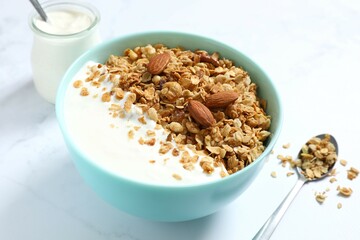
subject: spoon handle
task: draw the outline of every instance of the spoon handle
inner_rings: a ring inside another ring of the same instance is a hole
[[[266,240],[270,239],[271,236],[286,211],[297,194],[306,181],[306,179],[300,177],[293,188],[292,189],[287,196],[279,206],[273,213],[254,237],[253,240]]]
[[[44,21],[46,22],[47,20],[47,16],[40,4],[37,0],[30,0],[30,1],[36,10],[39,14],[40,16],[43,20]]]

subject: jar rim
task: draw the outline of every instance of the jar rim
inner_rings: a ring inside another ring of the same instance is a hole
[[[67,1],[51,0],[42,3],[42,6],[45,11],[48,8],[59,6],[75,6],[89,11],[93,16],[92,23],[86,28],[78,32],[67,34],[55,34],[46,32],[37,27],[34,20],[37,18],[35,17],[40,17],[40,16],[36,11],[35,9],[30,13],[29,18],[29,23],[30,27],[34,33],[36,33],[45,37],[56,38],[60,38],[58,37],[64,38],[79,37],[83,35],[84,35],[91,30],[99,23],[100,19],[100,14],[96,7],[89,3],[75,0]]]

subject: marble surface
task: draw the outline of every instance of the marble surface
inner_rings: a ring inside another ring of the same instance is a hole
[[[232,203],[213,215],[197,220],[178,223],[162,223],[149,221],[130,216],[110,206],[97,196],[83,181],[75,169],[62,139],[54,113],[54,106],[43,100],[34,88],[30,66],[30,51],[32,43],[32,33],[28,26],[27,17],[32,7],[29,2],[1,0],[0,31],[0,239],[9,240],[27,239],[31,240],[46,239],[117,239],[126,240],[171,239],[218,240],[251,239],[292,187],[296,180],[295,176],[286,177],[287,168],[281,168],[276,158],[277,154],[294,156],[303,142],[313,135],[325,132],[331,133],[337,138],[340,149],[339,158],[349,161],[346,167],[338,165],[338,182],[330,184],[328,180],[305,185],[285,215],[271,239],[360,239],[360,177],[352,181],[346,179],[346,171],[351,165],[360,169],[359,157],[356,153],[359,143],[360,127],[358,87],[360,55],[360,2],[356,0],[279,1],[204,1],[143,1],[117,0],[91,1],[99,10],[102,16],[100,27],[103,39],[136,32],[156,30],[174,30],[200,34],[225,42],[248,55],[263,67],[273,80],[281,94],[284,110],[284,127],[274,153],[266,164],[259,177],[247,191]],[[350,198],[338,197],[336,189],[338,185],[351,187],[354,191]],[[320,206],[315,200],[314,193],[322,191],[329,187],[327,200]],[[290,149],[282,149],[282,143],[291,143]],[[278,178],[270,178],[271,171],[277,171]],[[342,209],[336,209],[339,202],[343,205]]]

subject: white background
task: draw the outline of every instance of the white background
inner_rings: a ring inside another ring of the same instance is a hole
[[[329,132],[337,138],[340,150],[339,158],[348,160],[348,165],[344,167],[337,164],[338,182],[331,184],[328,180],[307,184],[300,192],[271,238],[275,240],[298,239],[360,239],[360,177],[352,181],[346,179],[346,171],[351,165],[360,169],[359,156],[356,152],[359,148],[360,127],[358,87],[360,79],[360,1],[341,1],[329,0],[307,1],[268,1],[264,0],[252,1],[145,1],[115,0],[91,1],[99,10],[102,16],[100,27],[103,39],[144,31],[159,30],[183,31],[208,36],[237,48],[257,62],[270,76],[280,92],[284,110],[284,122],[283,129],[274,154],[266,164],[259,177],[249,189],[235,201],[217,213],[202,219],[180,223],[158,223],[132,217],[110,206],[97,196],[84,183],[72,164],[56,122],[53,106],[39,97],[33,86],[30,65],[30,51],[32,43],[32,33],[28,26],[28,15],[32,7],[28,1],[10,1],[0,0],[0,156],[0,240],[39,239],[95,239],[148,240],[186,239],[219,240],[251,239],[295,183],[296,176],[286,177],[287,168],[282,168],[276,158],[277,154],[295,156],[302,144],[313,135]],[[338,185],[350,187],[355,191],[350,198],[338,197],[336,189]],[[314,194],[330,187],[326,201],[321,206],[315,201]],[[282,143],[291,143],[290,149],[282,149]],[[277,171],[278,178],[270,178],[271,171]],[[343,209],[336,209],[339,202],[343,205]]]

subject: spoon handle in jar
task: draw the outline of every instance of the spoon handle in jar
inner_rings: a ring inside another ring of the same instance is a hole
[[[47,15],[46,14],[38,1],[39,0],[30,0],[31,3],[39,14],[40,16],[43,20],[44,21],[46,22],[48,19]]]
[[[254,237],[253,240],[266,240],[270,239],[271,236],[286,211],[297,194],[300,190],[303,185],[306,181],[305,179],[300,177],[293,188],[292,189],[283,201],[279,206],[269,218],[262,227],[257,233]]]

